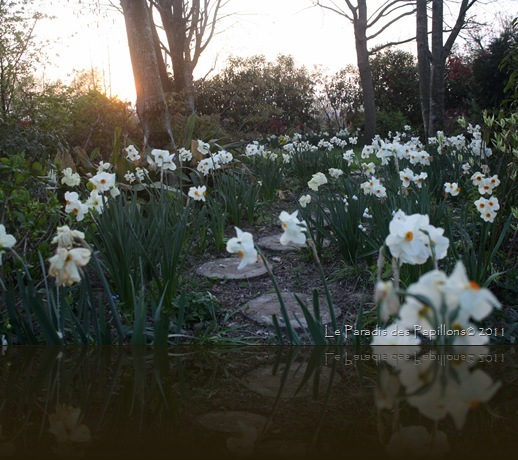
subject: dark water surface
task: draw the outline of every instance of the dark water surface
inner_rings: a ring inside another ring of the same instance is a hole
[[[10,347],[0,357],[0,458],[169,458],[367,458],[514,458],[518,449],[518,349],[479,347],[451,349],[426,349],[417,347],[335,348],[305,347],[252,347],[223,348],[130,348],[62,348]]]

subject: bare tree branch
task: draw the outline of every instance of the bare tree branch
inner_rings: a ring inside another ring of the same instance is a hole
[[[403,44],[412,42],[416,40],[416,36],[414,36],[407,39],[398,41],[388,42],[377,46],[373,48],[369,51],[369,55],[372,55],[384,49]]]
[[[352,22],[353,18],[344,11],[337,6],[334,1],[330,1],[334,6],[335,7],[331,7],[327,5],[322,4],[320,0],[316,0],[315,5],[320,7],[323,9],[329,10],[334,12],[344,17],[350,21]]]
[[[368,27],[370,27],[377,23],[380,20],[390,15],[399,9],[404,8],[415,3],[413,1],[403,0],[394,0],[387,3],[383,6],[378,9],[378,12],[373,20],[374,13],[368,20]]]
[[[462,0],[462,1],[456,22],[449,36],[448,37],[444,46],[444,52],[448,55],[457,37],[465,24],[465,20],[467,11],[478,1],[476,0]]]
[[[383,26],[378,31],[373,34],[369,36],[367,36],[367,40],[370,40],[376,37],[382,33],[393,24],[401,19],[406,16],[414,15],[416,10],[414,9],[411,11],[405,12],[394,18]]]

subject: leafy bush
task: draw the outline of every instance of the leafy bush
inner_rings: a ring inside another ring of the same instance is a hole
[[[249,58],[233,57],[229,59],[227,67],[218,75],[209,80],[197,82],[196,96],[197,94],[196,106],[200,113],[207,115],[218,114],[222,124],[229,133],[234,134],[252,136],[259,134],[281,134],[294,129],[304,130],[316,126],[313,105],[314,83],[306,67],[297,67],[292,57],[280,55],[275,62],[268,62],[264,56],[253,56]]]
[[[28,159],[22,154],[16,154],[8,157],[0,156],[0,180],[2,184],[0,191],[0,215],[3,222],[16,231],[20,255],[25,258],[36,279],[40,269],[39,264],[38,252],[42,253],[45,258],[50,252],[50,241],[56,225],[61,217],[61,205],[54,191],[57,185],[51,178],[44,176],[51,171],[39,163]]]

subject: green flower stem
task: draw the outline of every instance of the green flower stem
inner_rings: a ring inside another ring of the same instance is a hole
[[[315,260],[317,264],[321,278],[323,283],[329,310],[331,320],[334,330],[338,330],[338,325],[336,319],[334,311],[332,298],[330,293],[320,259],[317,252],[315,242],[310,235],[308,239],[307,238],[308,245],[311,249]]]

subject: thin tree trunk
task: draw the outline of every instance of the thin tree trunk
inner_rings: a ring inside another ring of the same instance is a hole
[[[185,78],[186,82],[186,98],[187,104],[191,113],[195,113],[195,96],[194,85],[193,70],[193,66],[191,62],[186,62],[185,68],[186,68]]]
[[[373,81],[371,69],[369,61],[369,55],[366,32],[367,28],[367,11],[366,0],[358,0],[358,14],[354,23],[355,40],[357,56],[357,60],[362,89],[365,121],[365,143],[370,143],[376,134],[376,112]]]
[[[151,23],[151,28],[152,32],[155,51],[159,72],[161,82],[164,93],[169,93],[173,91],[173,84],[168,75],[167,70],[166,64],[162,55],[162,51],[160,41],[156,27],[153,18],[152,8],[150,7],[148,10]]]
[[[159,73],[159,69],[154,44],[152,28],[146,0],[121,0],[125,22],[137,96],[137,114],[141,122],[143,130],[145,147],[168,148],[174,148],[175,144],[172,131],[171,121]]]
[[[185,80],[184,57],[184,53],[186,38],[186,20],[183,14],[183,0],[159,0],[159,11],[168,43],[173,70],[174,80],[174,88],[177,93],[185,92],[186,85]]]
[[[428,136],[434,136],[437,130],[443,129],[444,125],[444,80],[445,58],[443,55],[443,0],[432,0],[432,33],[431,52],[432,56],[431,77],[431,89],[430,108]]]
[[[419,79],[420,101],[425,138],[425,143],[427,139],[429,131],[430,111],[431,72],[430,65],[430,53],[428,43],[428,27],[427,0],[417,0],[416,21],[416,36],[418,64]]]

